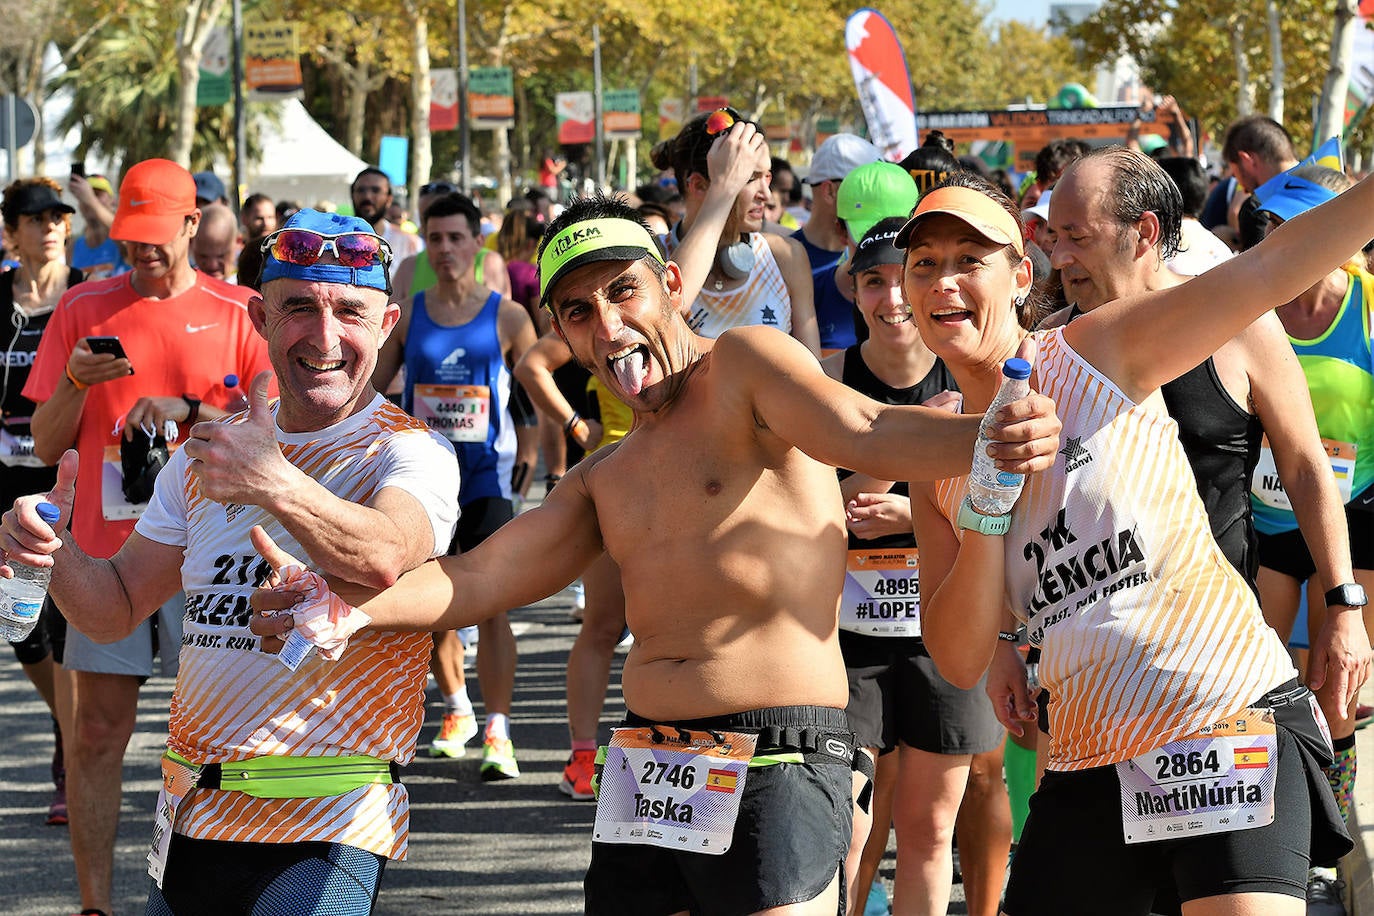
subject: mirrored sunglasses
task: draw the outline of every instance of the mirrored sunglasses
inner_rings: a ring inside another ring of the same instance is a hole
[[[715,110],[707,118],[705,124],[705,134],[714,137],[728,130],[742,118],[738,112],[728,107]]]
[[[327,235],[304,229],[282,229],[264,239],[262,250],[279,261],[300,266],[310,266],[316,264],[327,248],[332,250],[340,265],[356,269],[365,268],[375,264],[390,265],[392,253],[388,244],[379,236],[367,233],[355,232]]]

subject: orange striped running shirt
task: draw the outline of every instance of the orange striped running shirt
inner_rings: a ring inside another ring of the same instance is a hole
[[[171,703],[169,747],[195,763],[222,763],[269,755],[332,757],[363,754],[403,765],[411,759],[423,717],[423,696],[432,642],[429,633],[394,633],[365,630],[355,635],[340,659],[332,663],[312,654],[294,673],[259,648],[259,639],[249,632],[249,596],[268,571],[249,543],[249,528],[260,523],[285,551],[304,558],[304,551],[280,523],[260,507],[222,504],[203,497],[180,449],[158,478],[157,491],[135,529],[150,540],[184,548],[182,576],[187,602],[179,671]],[[458,471],[452,447],[420,422],[378,396],[370,407],[318,433],[277,433],[285,457],[336,496],[366,505],[384,488],[397,487],[418,498],[431,518],[437,556],[448,547],[457,513]],[[404,858],[408,837],[408,795],[403,785],[369,785],[337,797],[261,800],[236,791],[195,789],[177,811],[176,832],[201,839],[277,843],[319,841],[343,843],[393,858]],[[243,413],[226,422],[243,422]]]
[[[1028,479],[1005,540],[1007,598],[1013,611],[1026,622],[1031,642],[1043,648],[1038,677],[1050,694],[1050,769],[1074,770],[1122,762],[1238,712],[1296,674],[1280,640],[1262,618],[1256,598],[1215,543],[1176,429],[1157,393],[1137,405],[1063,341],[1062,328],[1040,332],[1035,388],[1054,399],[1063,427],[1061,452],[1053,468]],[[952,521],[968,486],[966,477],[937,482],[935,493],[941,512]]]

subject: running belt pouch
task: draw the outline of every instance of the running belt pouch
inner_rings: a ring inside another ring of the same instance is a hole
[[[161,435],[150,436],[138,431],[132,439],[121,438],[120,453],[121,457],[123,493],[130,503],[141,504],[149,502],[153,493],[156,477],[169,460],[169,452],[165,437]]]

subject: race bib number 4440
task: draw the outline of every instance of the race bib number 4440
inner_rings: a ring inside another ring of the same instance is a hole
[[[615,730],[600,774],[593,840],[604,843],[647,845],[713,855],[724,854],[730,847],[749,765],[755,751],[756,735],[726,732],[685,731],[663,726],[656,728],[624,728]]]
[[[1121,788],[1123,835],[1127,845],[1267,826],[1274,819],[1277,760],[1277,739],[1272,710],[1251,708],[1238,715],[1117,765]]]
[[[482,443],[487,440],[490,424],[490,390],[485,386],[465,386],[416,384],[414,388],[413,407],[415,416],[425,422],[436,432],[455,443]]]

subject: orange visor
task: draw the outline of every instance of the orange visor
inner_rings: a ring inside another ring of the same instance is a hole
[[[1021,231],[1015,220],[1003,207],[983,193],[969,188],[950,186],[939,188],[923,195],[911,217],[901,229],[894,241],[895,248],[908,248],[911,234],[920,222],[935,214],[947,214],[957,218],[993,243],[1012,246],[1019,255],[1024,256],[1024,243]]]

